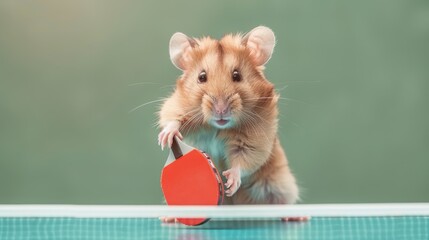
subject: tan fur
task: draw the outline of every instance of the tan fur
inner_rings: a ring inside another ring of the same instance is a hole
[[[289,168],[286,156],[281,146],[277,135],[278,125],[278,110],[277,106],[278,96],[275,92],[273,86],[265,77],[262,71],[264,67],[256,65],[251,51],[243,42],[243,35],[228,35],[219,40],[208,38],[196,39],[197,45],[185,53],[181,63],[184,67],[183,75],[177,80],[177,86],[174,92],[164,103],[159,114],[159,125],[163,128],[170,122],[176,120],[180,122],[180,131],[184,137],[199,134],[202,129],[215,132],[217,138],[225,142],[224,159],[217,159],[218,164],[222,170],[237,167],[241,170],[241,186],[229,201],[235,204],[294,204],[298,199],[298,189],[294,177]],[[232,116],[237,121],[233,127],[226,129],[216,129],[208,123],[212,116],[214,99],[221,99],[230,105]],[[234,69],[238,69],[242,76],[242,82],[233,82],[230,75]],[[204,84],[197,83],[198,76],[202,70],[206,71],[208,79]]]

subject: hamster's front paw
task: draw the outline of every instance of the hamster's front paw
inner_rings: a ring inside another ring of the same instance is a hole
[[[163,223],[173,223],[177,222],[177,219],[176,218],[168,217],[160,217],[159,220]]]
[[[168,123],[159,134],[158,137],[158,145],[160,145],[162,149],[162,151],[167,143],[169,147],[171,147],[173,139],[176,136],[180,138],[181,139],[183,139],[183,137],[179,131],[180,124],[179,121],[172,121]]]
[[[230,169],[225,171],[221,174],[227,178],[227,183],[226,181],[225,185],[227,189],[225,192],[228,197],[230,197],[237,191],[241,184],[241,176],[240,169],[238,168],[232,168]]]

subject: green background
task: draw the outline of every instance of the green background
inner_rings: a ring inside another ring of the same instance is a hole
[[[180,73],[169,61],[168,42],[173,32],[180,31],[196,37],[208,35],[218,38],[229,32],[245,32],[259,25],[271,26],[277,36],[277,44],[273,57],[267,65],[266,74],[285,99],[280,104],[281,115],[279,133],[294,172],[302,189],[302,203],[397,202],[429,202],[429,2],[405,0],[320,1],[316,0],[276,1],[109,1],[87,0],[63,1],[25,1],[1,0],[0,5],[0,203],[155,204],[161,203],[162,197],[159,185],[160,172],[168,153],[157,146],[156,114],[160,101],[129,112],[143,103],[167,97]]]

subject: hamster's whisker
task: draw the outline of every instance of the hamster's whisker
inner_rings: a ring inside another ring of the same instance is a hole
[[[130,110],[128,113],[134,112],[136,110],[144,106],[154,103],[164,101],[168,98],[162,98],[162,99],[150,101],[142,104]]]
[[[319,83],[323,81],[318,80],[311,80],[309,81],[286,81],[289,83]]]
[[[189,130],[195,130],[192,128],[195,128],[197,124],[196,124],[201,120],[199,119],[203,117],[201,113],[198,113],[193,115],[180,127],[183,129],[188,133],[191,131]],[[200,109],[196,109],[194,110],[198,110]],[[190,126],[190,128],[187,127]],[[193,112],[192,110],[191,112]],[[192,126],[191,124],[192,122]]]
[[[245,119],[244,118],[244,123],[249,127],[250,127],[255,135],[259,135],[262,134],[265,138],[268,142],[269,140],[265,132],[258,124],[257,126],[253,121],[257,122],[256,121],[256,120],[253,116],[248,113],[250,112],[243,111],[243,114],[247,116],[249,118]],[[248,120],[250,119],[254,120],[252,121]],[[261,131],[258,131],[259,130]]]
[[[186,123],[185,121],[181,126],[182,129],[187,130],[186,128],[188,127],[188,126],[193,120],[194,119],[196,118],[196,115],[192,115],[190,118],[186,119]]]
[[[176,85],[175,84],[171,84],[169,85],[165,85],[159,88],[165,88],[172,87],[176,87]]]
[[[182,126],[182,128],[186,128],[194,119],[198,117],[198,114],[193,114],[190,118],[186,120],[186,121]],[[196,109],[194,109],[189,111],[182,115],[182,116],[186,117],[185,116],[192,114],[190,113],[194,113],[200,111],[200,109],[198,108]]]
[[[298,124],[294,121],[293,122],[290,118],[286,118],[286,122],[287,121],[293,124],[294,126],[304,129],[303,127]]]
[[[280,100],[289,101],[305,104],[310,106],[314,106],[314,105],[303,101],[291,98],[289,98],[273,96],[274,97],[262,97],[252,98],[248,98],[244,99],[245,101],[250,100],[254,100],[271,99],[278,98]]]
[[[242,114],[246,117],[247,118],[245,118],[241,120],[243,125],[246,127],[250,128],[251,133],[255,134],[256,135],[257,135],[257,131],[254,129],[253,124],[248,118],[247,114],[243,112]]]
[[[254,130],[259,129],[259,125],[256,124],[258,121],[259,120],[254,117],[257,116],[257,115],[251,112],[244,110],[243,109],[243,113],[247,118],[244,119],[245,122],[252,125],[252,126],[256,129]]]
[[[138,82],[136,83],[129,84],[126,86],[130,87],[140,85],[158,85],[162,83],[150,82]]]
[[[255,112],[248,110],[244,110],[242,111],[249,115],[255,117],[256,117],[261,120],[268,124],[270,124],[269,122],[258,114],[255,113]],[[266,109],[265,108],[257,106],[254,106],[254,107],[262,109]],[[256,118],[255,120],[257,120]]]
[[[312,104],[299,100],[291,98],[289,98],[279,97],[280,100],[290,101],[304,104],[311,106],[315,106],[316,105]]]
[[[256,108],[261,109],[266,111],[268,109],[265,107],[260,106],[254,105],[256,106],[252,106],[252,108]]]
[[[159,85],[162,83],[148,82],[140,82],[136,83],[129,84],[126,86],[131,87],[141,85]],[[170,85],[166,85],[159,87],[160,89],[167,88],[175,87],[177,85],[173,84],[168,84]]]
[[[303,128],[303,127],[288,118],[280,112],[276,113],[279,115],[283,118],[288,119],[285,121],[289,121],[295,126],[299,126],[297,127]],[[245,113],[253,114],[262,120],[263,120],[268,123],[268,122],[259,115],[258,115],[253,112],[248,112],[248,111]],[[266,108],[265,107],[257,106],[253,106],[253,108],[257,108],[262,110],[266,110]],[[281,127],[280,123],[279,125],[279,129]]]
[[[185,116],[191,113],[195,112],[200,111],[200,108],[196,108],[191,110],[187,112],[186,111],[183,115],[182,113],[182,116]]]
[[[263,118],[257,114],[254,113],[246,110],[244,110],[244,112],[251,116],[257,117],[259,119],[268,124],[271,124],[267,121],[265,121],[267,120]]]
[[[252,106],[252,108],[255,108],[260,109],[264,111],[268,110],[267,109],[266,107],[256,106]],[[282,114],[280,113],[282,112],[278,112],[278,116],[279,115],[282,117],[286,117]]]
[[[249,120],[248,124],[249,124],[248,126],[252,128],[254,133],[256,134],[254,135],[258,135],[261,136],[261,135],[265,138],[268,143],[269,139],[264,130],[263,128],[258,125],[257,126],[254,122],[250,122]]]
[[[200,128],[201,123],[202,124],[204,116],[202,114],[198,114],[194,121],[194,124],[191,126],[190,131],[196,131],[199,126]]]
[[[249,111],[245,110],[243,112],[256,121],[254,122],[257,122],[257,119],[254,117],[256,117],[261,120],[267,124],[271,124],[270,123],[260,116],[259,115]]]
[[[268,99],[272,99],[277,97],[275,96],[271,97],[262,97],[250,98],[246,98],[243,100],[253,100]]]
[[[286,85],[280,88],[276,89],[276,91],[280,92],[287,88],[289,85]]]
[[[190,128],[189,127],[188,133],[198,130],[196,129],[202,124],[204,116],[201,114],[196,114],[198,115],[194,115],[197,116],[192,120],[194,121]]]

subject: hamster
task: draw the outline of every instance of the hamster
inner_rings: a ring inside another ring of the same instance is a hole
[[[208,153],[215,162],[225,179],[226,195],[229,204],[295,204],[299,198],[299,190],[294,176],[289,168],[287,158],[278,138],[278,102],[279,96],[272,85],[263,74],[264,66],[271,57],[275,44],[275,36],[272,30],[263,26],[258,26],[245,35],[237,34],[229,34],[218,40],[209,37],[199,38],[191,38],[182,33],[175,33],[170,39],[169,52],[172,63],[184,73],[177,79],[175,91],[164,102],[159,113],[159,125],[162,130],[157,137],[160,147],[171,146],[173,137],[177,136],[192,145]]]

